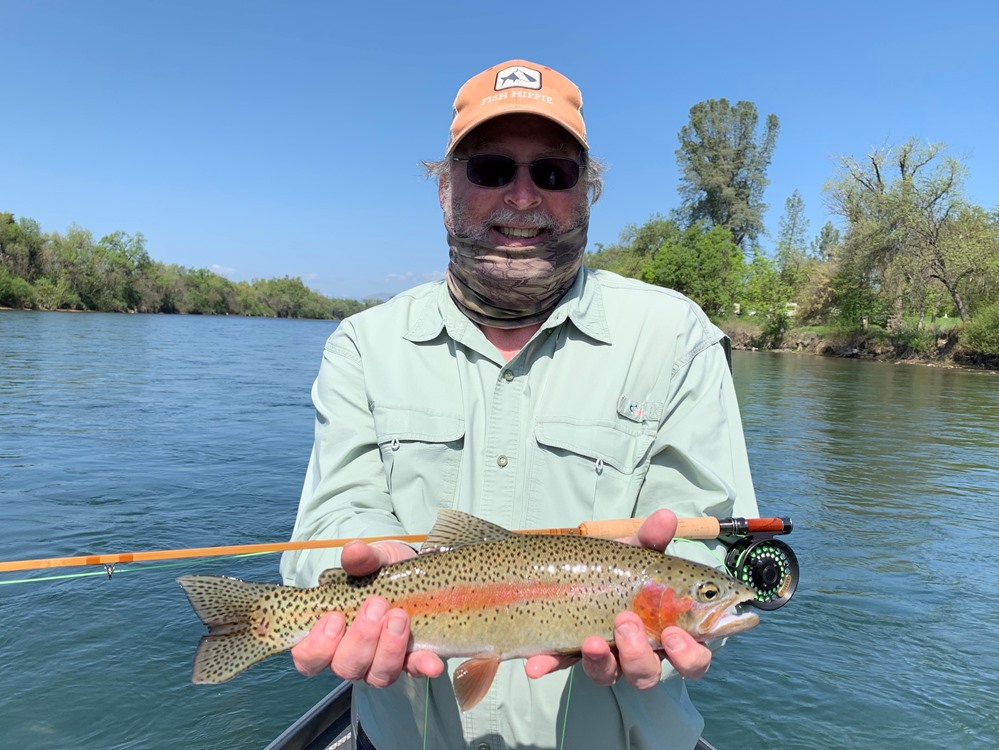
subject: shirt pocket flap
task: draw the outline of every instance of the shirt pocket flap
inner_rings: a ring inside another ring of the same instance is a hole
[[[536,421],[535,436],[539,443],[546,447],[565,450],[595,461],[599,460],[625,474],[631,474],[642,464],[654,438],[637,425],[632,429],[625,429],[620,425],[605,422],[599,423],[569,419],[546,418]]]
[[[464,420],[460,415],[426,408],[422,409],[410,406],[382,405],[373,405],[372,415],[379,444],[395,441],[415,441],[433,443],[444,443],[457,441],[463,438],[465,430]]]

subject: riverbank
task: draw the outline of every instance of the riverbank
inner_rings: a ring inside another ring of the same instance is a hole
[[[730,337],[734,349],[756,351],[794,352],[833,357],[977,369],[999,372],[999,356],[989,355],[969,351],[960,344],[957,333],[953,330],[933,335],[930,331],[919,334],[890,334],[882,330],[820,332],[807,328],[787,330],[777,346],[768,345],[761,329],[739,320],[720,322],[720,327]]]

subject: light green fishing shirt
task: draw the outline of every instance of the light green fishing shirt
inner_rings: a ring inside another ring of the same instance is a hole
[[[425,284],[343,321],[328,340],[312,394],[317,413],[315,440],[292,538],[304,539],[427,533],[441,508],[456,508],[512,529],[567,527],[592,519],[643,517],[663,506],[682,516],[758,516],[739,412],[720,331],[686,296],[610,273],[582,268],[570,291],[524,349],[508,362],[451,300],[444,282]],[[641,692],[622,681],[611,687],[596,686],[578,666],[530,681],[520,659],[504,662],[487,697],[469,713],[458,712],[448,675],[461,660],[451,660],[446,675],[430,681],[403,677],[386,690],[355,685],[355,710],[369,738],[379,749],[414,748],[497,750],[504,748],[644,748],[691,750],[704,724],[667,661],[658,687]],[[286,583],[314,587],[321,572],[340,563],[337,550],[286,552],[280,566]],[[721,554],[710,544],[675,542],[669,552],[719,566]]]

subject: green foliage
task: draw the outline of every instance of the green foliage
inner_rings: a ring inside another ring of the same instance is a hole
[[[762,319],[762,339],[760,345],[770,347],[777,347],[782,343],[789,321],[788,304],[791,300],[791,291],[774,260],[763,255],[757,247],[748,266],[743,289],[743,297],[740,303],[740,314],[746,317],[754,314]]]
[[[642,279],[645,267],[667,242],[676,242],[682,233],[675,222],[657,214],[651,217],[648,222],[640,226],[629,225],[621,232],[619,243],[607,247],[599,246],[597,252],[585,254],[585,264],[591,268],[608,270],[630,278]]]
[[[17,308],[30,307],[34,304],[34,290],[29,282],[21,278],[12,276],[5,266],[0,265],[0,306]]]
[[[646,282],[674,289],[690,297],[708,313],[715,316],[724,315],[730,311],[737,297],[741,281],[743,261],[742,253],[734,242],[730,230],[720,226],[708,228],[703,224],[696,224],[668,239],[644,267],[641,277]]]
[[[842,325],[856,327],[865,327],[869,325],[887,326],[891,310],[890,300],[879,292],[879,290],[866,279],[857,274],[842,273],[833,278],[831,285],[832,299],[830,309],[830,319]]]
[[[726,99],[701,101],[690,109],[690,121],[678,133],[680,146],[675,153],[683,176],[679,189],[682,205],[679,214],[685,224],[693,224],[704,219],[712,226],[726,227],[731,232],[734,243],[744,249],[764,233],[763,215],[767,207],[763,200],[763,193],[769,182],[765,173],[771,161],[779,129],[779,120],[774,114],[768,115],[763,133],[757,135],[758,115],[756,107],[752,102],[741,101],[731,106]]]
[[[999,303],[995,303],[978,311],[973,319],[964,325],[960,335],[960,343],[969,350],[991,356],[999,356]]]
[[[601,247],[597,252],[585,254],[584,263],[591,268],[611,271],[630,278],[640,278],[645,261],[642,256],[635,252],[629,247],[618,245],[607,247]]]
[[[822,261],[830,261],[840,244],[841,240],[840,232],[831,222],[827,222],[822,228],[818,236],[812,241],[811,250],[812,255]]]
[[[301,279],[291,277],[235,283],[206,269],[189,269],[150,260],[143,235],[117,231],[95,242],[90,231],[72,225],[64,236],[42,234],[37,223],[27,218],[16,221],[11,213],[0,213],[0,306],[57,309],[167,313],[252,315],[258,316],[339,319],[379,303],[375,300],[360,301],[327,298],[305,286]]]
[[[812,261],[808,254],[806,235],[809,221],[804,217],[804,204],[799,192],[795,189],[785,204],[785,211],[780,220],[776,258],[782,281],[788,289],[789,300],[799,300],[810,282]]]
[[[935,299],[934,289],[944,289],[962,320],[967,321],[973,305],[990,295],[981,280],[993,273],[999,253],[999,233],[994,220],[983,210],[967,203],[961,192],[965,169],[958,160],[945,156],[942,144],[923,144],[913,139],[896,148],[872,152],[864,163],[844,157],[839,178],[827,186],[834,208],[849,222],[840,252],[844,267],[850,269],[854,278],[865,277],[890,306],[889,326],[896,331],[907,313],[922,317]]]

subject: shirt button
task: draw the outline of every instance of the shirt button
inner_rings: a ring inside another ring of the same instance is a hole
[[[514,378],[513,373],[509,370],[505,370],[503,373],[503,378],[507,383],[511,382]]]
[[[491,750],[491,748],[489,744],[485,742],[481,742],[476,746],[476,750]]]
[[[497,464],[500,468],[507,466],[508,462],[508,458],[504,455],[500,455],[497,459]]]

